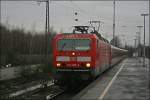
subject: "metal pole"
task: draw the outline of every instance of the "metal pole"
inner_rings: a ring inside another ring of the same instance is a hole
[[[140,56],[140,32],[136,32],[137,36],[138,42],[137,48],[138,56]]]
[[[145,66],[145,15],[144,17],[144,48],[143,49],[144,51],[143,54],[144,52],[143,57],[143,66]]]
[[[48,46],[48,42],[49,28],[49,0],[36,0],[39,2],[45,2],[46,4],[46,10],[45,15],[46,13],[45,19],[46,17],[45,24],[45,53],[44,51],[45,55],[45,63],[47,67],[48,63],[48,55],[49,51],[48,48],[49,50]]]
[[[126,45],[126,42],[125,35],[123,35],[124,40],[125,44],[124,42],[124,49]]]
[[[139,46],[141,43],[141,28],[144,26],[140,26],[142,27],[139,27]]]
[[[114,7],[113,5],[114,8],[113,17],[113,40],[115,37],[115,0],[113,2]],[[114,40],[114,45],[116,45],[115,41]]]
[[[48,16],[47,10],[48,12],[47,5],[47,0],[46,3],[46,22],[45,35],[45,57],[46,61],[45,59],[46,63],[45,61],[47,67],[47,34],[48,26],[47,28],[48,24],[48,21],[47,23],[48,19],[47,14]]]
[[[143,54],[143,66],[145,66],[145,16],[148,16],[148,14],[141,14],[141,16],[144,16],[144,41]]]
[[[46,43],[46,66],[48,66],[48,59],[49,49],[48,46],[49,48],[48,43],[49,38],[48,40],[49,34],[49,28],[50,30],[49,23],[49,0],[46,0],[46,31],[45,35]]]
[[[137,56],[136,53],[136,39],[137,41],[136,37],[134,40],[135,40],[134,48],[135,47],[134,53],[135,55],[134,54],[135,58]]]
[[[49,27],[50,29],[49,24],[49,0],[47,2],[48,9],[47,13],[48,11],[48,35],[49,33]]]
[[[150,28],[149,28],[149,48],[150,48]],[[149,58],[150,58],[150,51],[149,51]],[[149,60],[149,67],[150,67],[150,60]],[[149,6],[150,6],[150,0],[149,0]],[[149,14],[150,14],[150,10],[149,10]],[[150,16],[149,16],[149,19],[150,19]],[[150,23],[150,20],[149,20],[149,23]],[[150,76],[150,73],[149,73]],[[150,93],[150,90],[149,93]]]
[[[139,27],[138,37],[139,35],[139,39],[138,52],[138,56],[142,56],[141,53],[142,49],[141,44],[141,29],[144,27],[142,26],[137,26],[138,29]]]
[[[48,25],[47,20],[47,2],[45,3],[46,5],[46,10],[45,15],[46,13],[45,18],[46,16],[45,25],[46,23],[45,28],[45,37],[47,33],[47,23]],[[44,2],[44,1],[43,0],[43,2]]]
[[[49,50],[48,46],[48,42],[49,30],[49,0],[47,0],[46,4],[47,2],[47,33],[46,37],[47,43],[46,42],[47,47],[46,45],[47,49],[47,53],[46,51],[47,55],[47,59],[48,57],[48,52],[49,54],[48,48]]]
[[[46,51],[47,55],[46,57],[47,61],[47,67],[49,62],[48,61],[49,49],[49,28],[50,30],[49,23],[49,0],[47,0],[46,4],[47,2],[47,31],[46,38],[47,42],[46,40],[46,45],[47,51],[46,49],[47,53]]]
[[[136,40],[138,39],[134,39],[135,41],[134,48],[135,46],[135,52],[136,50]]]
[[[138,29],[139,27],[139,46],[141,43],[141,30],[143,26],[137,26]]]
[[[138,47],[140,44],[140,32],[136,32],[137,36],[136,36],[138,40]]]

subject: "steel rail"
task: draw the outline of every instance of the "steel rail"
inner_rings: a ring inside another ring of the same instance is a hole
[[[65,90],[62,90],[54,94],[50,94],[46,96],[46,100],[50,100],[55,98],[65,92]]]
[[[40,88],[44,88],[45,84],[37,84],[39,85],[32,86],[28,88],[14,92],[9,94],[8,97],[10,98],[18,96],[28,92],[33,91]],[[53,84],[51,80],[50,83],[49,81],[46,85],[48,86],[46,87],[54,85],[54,82]]]

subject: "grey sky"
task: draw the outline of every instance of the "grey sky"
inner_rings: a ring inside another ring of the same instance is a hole
[[[67,1],[53,1],[51,2],[50,3],[50,26],[53,26],[56,31],[71,32],[72,30],[72,26],[75,25],[89,25],[88,21],[91,20],[100,20],[105,22],[101,24],[100,33],[109,40],[112,39],[112,34],[113,14],[113,1],[93,1],[95,2],[87,1]],[[23,27],[27,30],[44,31],[45,25],[45,3],[40,3],[40,5],[36,2],[19,1],[21,2],[13,1],[2,1],[1,4],[1,17],[2,23],[6,23],[8,22],[10,26],[9,25],[10,28],[15,27]],[[149,11],[149,5],[148,1],[116,1],[116,35],[119,35],[122,40],[123,40],[122,34],[123,35],[124,33],[125,37],[125,41],[126,40],[128,44],[132,44],[133,46],[134,42],[133,40],[135,37],[137,31],[138,33],[138,28],[135,26],[139,25],[143,25],[143,17],[139,15],[142,13],[148,13]],[[149,37],[148,33],[149,27],[149,17],[146,17],[146,44],[148,44]],[[73,21],[76,17],[80,20],[77,22]],[[74,13],[78,11],[78,15],[75,17]],[[141,36],[143,42],[143,32]],[[126,26],[127,27],[122,27],[122,26]]]

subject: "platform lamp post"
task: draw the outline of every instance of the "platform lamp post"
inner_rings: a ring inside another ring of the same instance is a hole
[[[145,16],[148,16],[148,13],[144,14],[141,14],[141,16],[144,16],[144,41],[143,54],[143,68],[145,65]]]

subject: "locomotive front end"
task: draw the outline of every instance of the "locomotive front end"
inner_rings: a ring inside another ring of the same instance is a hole
[[[55,67],[56,71],[56,75],[55,76],[57,80],[64,80],[66,81],[68,79],[75,79],[77,78],[81,80],[86,80],[89,78],[91,70],[93,67],[95,63],[94,60],[94,50],[93,45],[94,47],[93,40],[93,39],[88,36],[81,34],[71,34],[65,35],[66,34],[62,35],[58,35],[55,39],[55,44],[56,44],[53,51],[54,62],[53,63]]]

